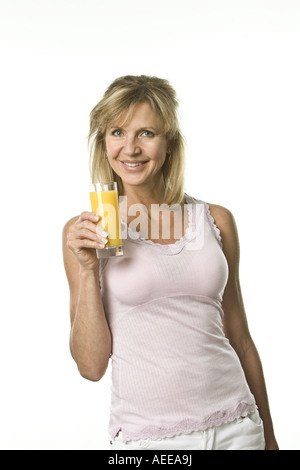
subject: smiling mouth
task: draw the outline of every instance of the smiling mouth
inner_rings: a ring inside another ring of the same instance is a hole
[[[147,163],[148,162],[128,162],[122,161],[122,164],[127,167],[130,168],[136,168],[141,166]]]

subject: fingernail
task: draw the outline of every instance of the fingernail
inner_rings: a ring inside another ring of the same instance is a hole
[[[101,226],[97,226],[96,230],[97,236],[102,237],[107,237],[108,235],[108,234]]]

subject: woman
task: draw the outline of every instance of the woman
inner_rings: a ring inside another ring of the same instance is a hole
[[[111,449],[156,449],[277,450],[261,363],[248,328],[239,282],[239,243],[233,215],[225,208],[196,200],[184,193],[184,146],[177,119],[177,102],[174,90],[166,80],[144,76],[125,76],[114,81],[91,113],[89,140],[91,144],[91,171],[94,182],[101,180],[117,181],[119,192],[126,204],[121,208],[124,232],[124,256],[99,263],[95,249],[103,249],[107,241],[107,234],[96,223],[99,219],[92,212],[84,212],[67,223],[63,231],[65,267],[70,287],[71,303],[71,324],[70,349],[82,376],[96,382],[105,374],[110,357],[112,361],[111,415],[109,428]]]

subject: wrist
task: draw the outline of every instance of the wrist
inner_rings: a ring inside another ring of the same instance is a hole
[[[99,282],[100,280],[99,269],[98,265],[96,268],[90,268],[82,267],[81,265],[80,269],[79,274],[81,280],[95,280]]]
[[[279,450],[279,447],[275,437],[274,432],[265,433],[265,450]]]
[[[275,438],[274,439],[265,441],[265,450],[279,450],[279,447]]]

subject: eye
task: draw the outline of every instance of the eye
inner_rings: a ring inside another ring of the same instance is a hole
[[[118,137],[122,136],[122,130],[120,129],[116,129],[112,131],[111,134],[112,135]]]
[[[143,130],[141,134],[142,136],[149,137],[154,137],[154,133],[150,131],[146,130]]]

